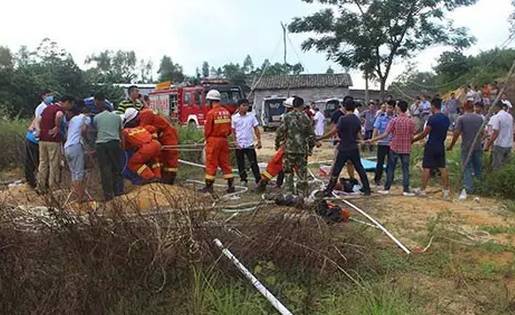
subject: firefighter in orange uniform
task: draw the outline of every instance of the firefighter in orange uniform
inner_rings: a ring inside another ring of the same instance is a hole
[[[128,161],[128,168],[132,171],[136,173],[145,180],[148,181],[156,180],[161,178],[161,166],[159,162],[161,147],[160,143],[157,140],[157,129],[153,126],[148,125],[144,126],[139,126],[138,111],[133,108],[128,108],[124,115],[124,128],[122,133],[123,139],[123,145],[124,149],[129,149],[134,150],[134,153]]]
[[[205,178],[206,186],[200,191],[204,193],[213,193],[213,185],[215,180],[217,168],[220,167],[228,184],[227,194],[235,191],[233,184],[233,179],[232,168],[229,159],[229,146],[227,138],[231,133],[231,116],[228,110],[221,106],[220,102],[221,98],[219,91],[215,90],[211,90],[206,94],[206,99],[211,107],[205,118],[204,132],[206,144],[205,149],[206,154],[205,163]]]
[[[177,131],[166,118],[153,112],[151,109],[142,109],[138,115],[140,126],[148,126],[148,125],[156,127],[158,136],[158,140],[162,146],[178,146],[178,135]],[[178,168],[178,163],[179,153],[177,148],[162,148],[160,157],[160,161],[162,164],[162,178],[164,183],[174,185]]]
[[[261,179],[258,184],[256,188],[256,192],[264,192],[268,183],[269,182],[283,171],[283,158],[285,153],[285,149],[282,145],[267,165],[266,170],[261,173]],[[279,179],[278,180],[278,186],[280,186]]]

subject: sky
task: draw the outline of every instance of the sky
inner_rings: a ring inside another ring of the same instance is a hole
[[[85,68],[84,61],[88,55],[105,50],[134,50],[138,58],[151,59],[156,72],[161,57],[165,54],[171,56],[174,62],[181,64],[186,74],[193,75],[196,68],[201,66],[204,60],[217,67],[230,62],[242,62],[246,55],[250,55],[257,67],[267,58],[273,62],[282,62],[283,54],[281,22],[288,23],[293,17],[306,16],[321,9],[323,5],[306,3],[300,0],[151,0],[144,1],[92,0],[57,1],[53,0],[6,0],[2,5],[3,13],[0,22],[0,45],[7,46],[15,52],[22,44],[34,49],[44,37],[48,37],[70,52],[79,66]],[[511,0],[479,0],[476,5],[458,9],[448,15],[455,25],[467,27],[477,40],[474,46],[466,50],[465,54],[473,54],[499,46],[508,38],[508,18],[512,11]],[[288,34],[288,62],[292,64],[299,62],[304,66],[306,73],[324,73],[330,66],[337,72],[344,72],[341,67],[326,59],[325,53],[303,52],[300,47],[307,34]],[[413,61],[417,63],[419,71],[431,70],[444,47],[433,47],[419,54]],[[393,65],[391,79],[402,73],[406,65],[406,60]],[[351,71],[355,88],[364,88],[364,82],[359,72]]]

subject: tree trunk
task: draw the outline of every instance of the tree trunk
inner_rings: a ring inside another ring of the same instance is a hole
[[[369,102],[369,76],[367,71],[365,71],[365,103],[368,104]]]
[[[386,78],[380,78],[380,92],[382,100],[386,99],[385,98],[386,90],[385,92],[386,82]]]

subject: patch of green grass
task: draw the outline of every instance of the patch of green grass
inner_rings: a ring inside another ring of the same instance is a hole
[[[487,232],[491,234],[515,234],[515,226],[482,226],[480,229]]]
[[[324,293],[320,300],[320,310],[315,314],[327,314],[331,315],[342,314],[387,315],[423,314],[421,309],[418,308],[414,300],[407,291],[406,291],[385,279],[377,281],[362,282],[363,288],[357,288],[348,290],[334,289]]]
[[[485,251],[492,253],[497,253],[495,254],[501,253],[507,251],[513,251],[514,249],[513,247],[501,244],[499,244],[493,241],[489,241],[484,243],[477,245],[477,247]]]
[[[5,170],[16,165],[21,165],[22,163],[25,150],[25,134],[30,121],[22,119],[14,119],[10,120],[0,117],[0,134],[2,135],[0,138],[0,146],[2,149],[2,157],[0,160],[0,170]]]

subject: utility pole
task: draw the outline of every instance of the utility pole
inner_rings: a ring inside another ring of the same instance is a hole
[[[283,40],[284,52],[284,56],[283,61],[286,66],[287,63],[287,53],[286,36],[287,29],[286,28],[286,24],[285,24],[281,22],[281,24],[283,31]]]

